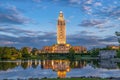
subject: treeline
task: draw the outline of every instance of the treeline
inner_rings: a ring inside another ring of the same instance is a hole
[[[55,53],[40,53],[38,49],[36,48],[34,48],[24,47],[20,49],[16,49],[15,47],[0,47],[0,60],[7,59],[13,60],[20,59],[43,59],[41,60],[46,59],[67,59],[74,60],[81,59],[81,57],[89,57],[87,58],[94,57],[98,57],[99,51],[102,50],[114,50],[108,47],[104,48],[94,48],[88,51],[86,52],[88,53],[75,53],[75,52],[72,48],[70,49],[68,54],[64,53],[66,54],[62,53],[63,54]],[[117,51],[117,57],[120,58],[120,49],[115,51]]]
[[[97,57],[99,55],[99,51],[104,50],[116,50],[117,53],[117,57],[120,58],[120,49],[113,49],[109,47],[104,47],[106,48],[94,48],[88,51],[87,54],[91,55],[91,57]]]
[[[14,59],[12,60],[17,59],[22,59],[27,58],[32,56],[30,55],[35,55],[35,54],[37,50],[36,48],[33,48],[30,52],[27,47],[24,47],[20,49],[16,49],[15,47],[0,47],[0,59]]]
[[[0,58],[3,59],[18,59],[22,57],[22,55],[20,51],[14,47],[0,47]]]

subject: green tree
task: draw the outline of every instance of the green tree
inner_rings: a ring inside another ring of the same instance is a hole
[[[3,48],[4,47],[0,47],[0,60],[2,58]]]
[[[117,57],[120,58],[120,50],[117,50]]]
[[[118,38],[118,42],[120,47],[120,32],[115,32],[115,33]]]
[[[22,57],[27,58],[31,55],[29,53],[27,47],[24,47],[21,49]]]
[[[120,59],[120,32],[115,32],[116,35],[118,39],[119,46],[119,50],[117,50],[117,57],[119,57]]]
[[[3,53],[1,54],[1,58],[4,59],[10,59],[11,57],[11,49],[7,48],[9,47],[4,47],[3,49]]]
[[[32,50],[32,54],[35,55],[37,55],[38,51],[38,49],[37,48],[33,48]]]
[[[11,59],[20,59],[22,55],[21,54],[19,50],[14,47],[9,47],[9,48],[11,51]]]
[[[74,60],[75,58],[75,50],[72,48],[69,49],[68,57],[70,60]]]
[[[100,49],[98,48],[92,48],[94,49],[90,50],[90,55],[93,57],[97,57],[99,53]]]

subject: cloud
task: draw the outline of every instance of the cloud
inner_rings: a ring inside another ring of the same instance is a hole
[[[114,44],[114,45],[118,44],[117,39],[115,36],[109,36],[104,38],[95,36],[93,35],[85,35],[87,34],[82,35],[78,34],[73,34],[75,35],[71,35],[67,36],[68,40],[68,44],[69,43],[73,45],[78,45],[85,46],[89,49],[90,49],[94,47],[105,47],[106,45],[110,45]]]
[[[70,16],[66,19],[66,22],[70,23],[71,21],[75,16],[72,15]]]
[[[44,44],[48,45],[46,44],[51,44],[52,46],[51,41],[53,44],[53,40],[55,43],[55,41],[56,40],[52,39],[56,37],[56,32],[51,32],[37,31],[27,30],[16,27],[8,28],[4,27],[0,27],[0,37],[1,35],[0,40],[1,46],[15,46],[20,48],[21,47],[25,46],[38,47],[42,47],[46,45]],[[3,33],[5,34],[2,34]]]
[[[102,6],[102,3],[101,2],[98,2],[94,3],[94,5],[95,7]]]
[[[50,35],[55,35],[56,33],[54,32],[50,32],[38,31],[27,30],[16,27],[10,27],[12,28],[6,27],[0,27],[0,32],[8,34],[12,34],[14,36],[27,36],[34,37],[40,35],[45,35],[49,36]]]
[[[106,23],[105,22],[104,20],[94,19],[90,19],[92,20],[83,20],[79,25],[78,23],[79,26],[88,27],[92,27],[102,24]]]
[[[28,18],[27,18],[24,16],[23,15],[16,7],[12,5],[7,5],[9,6],[0,6],[0,24],[22,24],[29,23],[31,20]]]
[[[88,30],[84,30],[79,32],[78,30],[78,33],[87,35],[96,34],[94,32],[86,31]]]
[[[20,48],[24,46],[27,46],[39,48],[39,49],[43,47],[44,46],[50,46],[56,43],[56,33],[52,32],[44,32],[44,34],[43,35],[31,36],[20,36],[16,37],[14,36],[4,35],[0,34],[1,38],[0,36],[0,46],[14,46],[18,48]],[[88,48],[89,49],[93,48],[94,47],[105,47],[107,45],[113,44],[117,44],[117,38],[114,36],[108,36],[104,38],[92,35],[84,34],[76,33],[78,34],[67,35],[67,43],[68,43],[74,46],[84,46]],[[85,30],[84,32],[86,32]]]
[[[100,32],[104,32],[108,30],[103,29],[101,30],[98,31]]]
[[[118,6],[107,6],[109,7],[104,7],[93,13],[99,16],[101,16],[101,18],[104,18],[115,19],[119,17],[120,17],[120,7]]]
[[[4,45],[8,45],[17,44],[17,42],[7,41],[0,41],[0,44]]]
[[[120,17],[120,5],[119,7],[120,1],[119,0],[105,1],[109,4],[105,4],[104,0],[61,0],[57,1],[59,3],[57,4],[62,4],[63,5],[77,8],[86,13],[89,15],[91,14],[91,16],[97,16],[98,19],[98,17],[101,18],[108,18],[108,17],[113,19],[116,18]]]
[[[86,2],[84,3],[88,4],[92,4],[93,0],[86,0]]]
[[[47,34],[34,36],[30,37],[32,36],[20,36],[16,37],[14,36],[4,35],[0,34],[1,38],[0,36],[0,46],[13,46],[19,48],[26,46],[34,47],[38,48],[42,48],[43,46],[47,46],[52,45],[56,43],[56,38],[55,34],[49,34],[48,36],[48,32]]]

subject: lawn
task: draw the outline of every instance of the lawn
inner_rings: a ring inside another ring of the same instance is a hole
[[[39,79],[42,80],[107,80],[109,79],[105,79],[95,78],[60,78],[62,79],[56,78],[53,78],[49,79]]]

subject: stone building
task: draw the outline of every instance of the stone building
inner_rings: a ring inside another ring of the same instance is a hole
[[[63,11],[60,11],[57,24],[57,44],[56,44],[52,46],[47,46],[43,47],[42,51],[41,49],[42,53],[69,53],[69,49],[72,48],[75,50],[75,53],[80,53],[85,52],[83,53],[87,52],[87,49],[85,47],[81,46],[71,46],[71,45],[66,43],[66,25],[63,13],[61,12]]]

